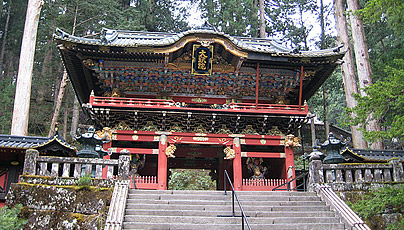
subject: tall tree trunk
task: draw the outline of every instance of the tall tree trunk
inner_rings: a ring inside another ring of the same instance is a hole
[[[355,55],[358,78],[359,82],[360,92],[362,96],[366,96],[366,93],[362,90],[372,84],[373,82],[371,75],[372,75],[370,64],[366,38],[363,26],[363,22],[355,12],[360,9],[358,0],[347,0],[348,9],[351,13],[350,18],[352,33]],[[368,123],[366,126],[367,131],[379,131],[381,130],[379,122],[373,119],[372,115],[369,115],[368,119]],[[383,142],[379,141],[372,144],[371,147],[373,149],[383,149]]]
[[[338,41],[343,44],[345,49],[346,49],[346,53],[343,59],[342,69],[342,73],[347,106],[348,108],[352,108],[356,106],[357,102],[353,96],[353,94],[358,93],[356,78],[352,53],[352,49],[350,41],[348,34],[348,29],[347,22],[345,14],[345,9],[343,0],[334,0],[334,11],[336,22],[336,26],[338,34]],[[367,143],[364,138],[362,133],[359,129],[359,126],[351,126],[352,140],[354,148],[367,148]],[[350,116],[354,116],[354,114],[350,114]]]
[[[266,38],[266,32],[265,15],[265,9],[264,0],[259,0],[260,19],[260,38]]]
[[[38,24],[43,1],[39,0],[29,0],[27,10],[24,29],[23,37],[22,41],[18,75],[16,89],[13,113],[11,132],[11,135],[18,135],[23,136],[27,135],[28,129],[29,110],[30,104],[31,88],[33,64],[34,58]]]
[[[8,4],[8,9],[7,14],[6,21],[4,29],[2,45],[0,56],[0,79],[4,77],[2,76],[5,76],[5,74],[3,74],[4,59],[5,49],[7,41],[7,39],[9,23],[11,8],[11,1],[9,1]]]
[[[324,121],[325,135],[325,139],[327,139],[330,132],[329,119],[329,109],[328,105],[329,101],[328,98],[327,87],[325,83],[324,82],[323,88],[324,110]]]
[[[79,117],[79,110],[80,106],[79,102],[77,98],[77,96],[75,96],[74,99],[73,113],[72,117],[72,121],[70,134],[72,135],[76,133],[78,127]]]
[[[317,145],[316,144],[316,136],[315,123],[315,119],[314,115],[311,119],[310,127],[311,129],[312,147],[313,146]]]
[[[68,77],[67,71],[64,71],[62,79],[60,85],[60,87],[58,95],[56,102],[55,111],[54,109],[54,114],[53,114],[50,128],[49,132],[48,137],[50,137],[53,135],[54,135],[56,123],[58,119],[60,112],[60,110],[64,94],[66,85],[67,85]]]
[[[50,47],[46,52],[44,56],[42,64],[41,77],[41,81],[44,82],[48,81],[50,79],[47,77],[52,76],[52,71],[51,62],[53,54],[52,51],[53,51]],[[49,86],[45,86],[47,85],[45,83],[38,88],[36,102],[39,103],[43,103],[45,99],[45,95],[47,90],[48,90]],[[53,41],[49,40],[48,43],[50,43]]]
[[[324,109],[324,117],[325,135],[325,139],[327,139],[330,131],[329,124],[329,116],[328,97],[327,88],[328,90],[327,84],[327,80],[323,85],[323,89]],[[325,24],[324,11],[324,7],[323,0],[320,0],[320,16],[319,14],[321,32],[320,35],[320,49],[326,49],[325,32]]]
[[[79,112],[80,105],[78,99],[76,95],[74,95],[73,111],[72,114],[71,128],[70,132],[71,136],[74,136],[76,132],[78,127],[80,111]],[[76,27],[78,9],[78,5],[77,3],[75,11],[75,15],[73,24],[72,35],[74,35]]]
[[[68,118],[67,102],[66,105],[64,108],[64,119],[63,132],[63,136],[64,140],[66,140],[67,134]]]

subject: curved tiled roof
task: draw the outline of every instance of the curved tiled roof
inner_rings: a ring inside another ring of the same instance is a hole
[[[8,135],[0,134],[0,147],[5,148],[27,149],[39,145],[48,141],[49,139],[46,137],[40,137],[20,136]]]
[[[272,54],[275,56],[302,57],[324,57],[343,54],[339,47],[325,50],[313,51],[296,51],[283,46],[274,39],[255,38],[231,36],[222,32],[218,32],[210,29],[196,29],[178,33],[151,32],[137,31],[119,30],[103,29],[102,34],[100,39],[92,39],[74,36],[67,33],[57,28],[54,38],[57,40],[72,42],[82,44],[113,47],[160,47],[169,46],[174,44],[184,37],[198,34],[211,35],[222,37],[228,40],[241,50],[266,54]]]
[[[394,158],[397,158],[404,162],[404,151],[402,150],[376,150],[356,149],[351,149],[347,148],[340,153],[342,154],[349,154],[361,159],[365,161],[381,161],[386,162]]]
[[[56,142],[60,145],[64,147],[68,152],[72,153],[76,153],[77,149],[73,146],[69,145],[59,134],[58,131],[52,138],[42,137],[22,136],[8,135],[0,134],[0,148],[24,149],[34,148],[35,149],[44,147],[45,148],[55,141]]]

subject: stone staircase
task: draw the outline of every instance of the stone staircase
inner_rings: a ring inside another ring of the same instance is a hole
[[[241,229],[241,217],[217,217],[219,216],[231,216],[232,212],[231,192],[226,196],[223,191],[196,191],[178,190],[172,191],[140,190],[130,189],[127,201],[123,226],[123,229],[201,229],[206,230],[211,229],[222,230],[231,229]],[[339,218],[335,217],[335,213],[314,193],[292,192],[250,192],[245,191],[237,193],[243,208],[248,218],[252,230],[264,229],[277,230],[277,229],[288,230],[288,229],[333,230],[344,229],[344,224],[342,224]],[[235,204],[236,215],[240,216],[240,212],[236,201]]]

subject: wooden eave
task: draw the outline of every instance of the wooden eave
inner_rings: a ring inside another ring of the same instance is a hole
[[[181,38],[173,44],[161,46],[154,45],[130,46],[124,47],[120,46],[116,46],[94,42],[86,42],[65,40],[56,37],[55,39],[58,44],[63,59],[77,95],[81,104],[87,103],[92,89],[96,92],[101,90],[96,84],[95,86],[93,77],[94,71],[86,68],[81,61],[89,58],[94,59],[125,61],[143,61],[153,63],[163,63],[167,54],[169,58],[169,62],[172,62],[184,53],[190,50],[193,44],[204,42],[215,44],[216,50],[230,63],[235,67],[240,59],[244,59],[242,66],[255,68],[258,62],[261,68],[284,68],[298,71],[302,65],[305,71],[314,71],[316,72],[312,79],[305,80],[303,86],[303,96],[302,100],[308,100],[331,74],[337,65],[339,59],[343,57],[344,53],[339,51],[331,52],[330,51],[316,54],[308,52],[294,53],[258,52],[240,48],[234,42],[224,35],[206,34],[196,34],[190,34]],[[297,104],[299,90],[297,87],[291,94],[291,104]]]

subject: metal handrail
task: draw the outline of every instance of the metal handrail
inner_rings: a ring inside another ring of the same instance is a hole
[[[247,218],[235,191],[234,188],[234,187],[227,172],[227,170],[224,170],[224,187],[225,195],[227,195],[226,181],[226,177],[229,182],[231,186],[232,190],[232,216],[230,217],[240,217],[235,215],[235,211],[234,198],[236,198],[236,200],[239,206],[241,212],[242,224],[242,230],[244,230],[244,222],[246,223],[249,230],[251,230],[251,228]]]
[[[306,177],[308,174],[308,172],[305,172],[300,175],[289,181],[276,187],[272,189],[272,191],[281,190],[291,191],[292,190],[296,191],[303,186],[303,191],[306,191]],[[301,184],[293,188],[291,188],[291,184],[292,182],[297,180],[303,178],[303,184]],[[286,186],[284,185],[287,185],[287,188],[285,189],[280,187]]]

